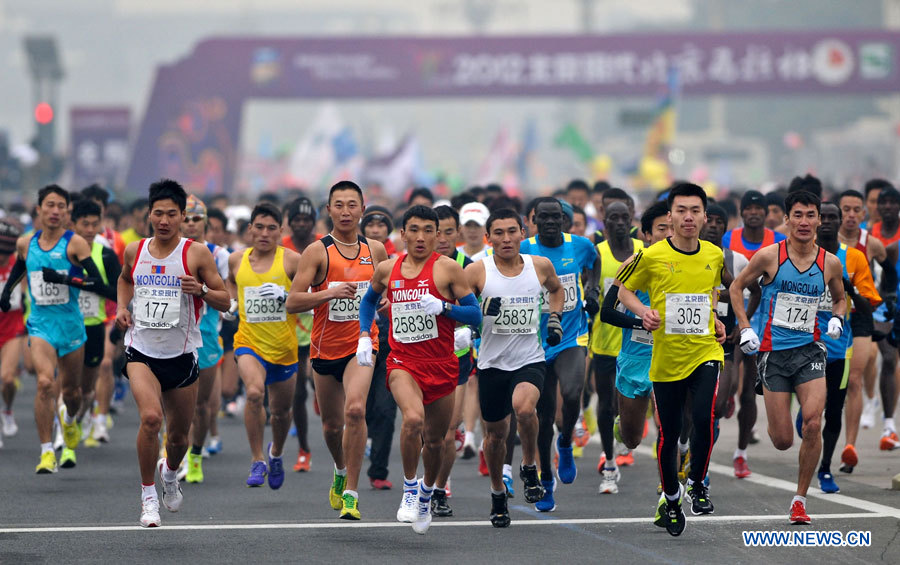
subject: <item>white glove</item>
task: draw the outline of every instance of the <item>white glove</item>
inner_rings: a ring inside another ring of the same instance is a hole
[[[358,341],[358,346],[356,356],[359,365],[369,367],[373,366],[373,349],[371,337],[360,337]]]
[[[259,295],[268,298],[273,298],[280,302],[284,302],[286,298],[286,293],[283,287],[275,283],[265,283],[259,287]]]
[[[438,315],[442,313],[444,309],[444,302],[431,294],[425,294],[419,299],[419,303],[422,307],[426,314],[433,315]]]
[[[454,351],[458,351],[468,349],[472,344],[472,330],[466,326],[462,326],[455,329],[454,334]]]
[[[236,314],[235,314],[237,310],[238,304],[237,300],[232,298],[231,300],[229,309],[225,312],[221,313],[222,319],[229,321],[234,321],[236,318]]]
[[[843,320],[837,316],[832,316],[829,321],[827,330],[826,335],[832,339],[838,340],[842,336],[843,330]]]
[[[760,340],[756,333],[753,329],[748,327],[741,330],[741,334],[740,346],[743,353],[747,354],[751,354],[757,351],[760,345]]]

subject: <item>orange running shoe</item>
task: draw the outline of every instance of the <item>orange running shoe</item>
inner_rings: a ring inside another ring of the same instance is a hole
[[[895,431],[891,430],[885,430],[881,438],[879,446],[880,450],[885,451],[890,451],[896,449],[900,446],[900,439]]]
[[[601,455],[599,459],[597,469],[598,471],[601,475],[606,461],[605,453],[601,453]]]
[[[479,465],[478,470],[480,475],[485,476],[489,476],[489,470],[485,459],[483,450],[479,450]]]
[[[635,461],[633,453],[634,452],[630,451],[626,454],[622,455],[617,455],[615,459],[617,466],[629,466],[633,465]]]
[[[798,500],[796,500],[791,504],[790,519],[791,524],[808,524],[812,521],[806,512],[804,503]]]
[[[293,468],[295,472],[310,472],[311,454],[301,449],[299,451],[297,460]]]
[[[858,456],[857,452],[855,448],[852,444],[847,444],[843,450],[841,455],[842,467],[845,466],[851,469],[858,465]]]

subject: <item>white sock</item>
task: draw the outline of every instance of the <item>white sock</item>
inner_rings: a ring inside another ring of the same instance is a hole
[[[512,469],[511,465],[505,464],[503,466],[503,470],[502,474],[505,476],[512,476]]]
[[[358,492],[354,490],[344,490],[343,494],[351,494],[354,498],[358,499]]]
[[[475,444],[474,443],[474,433],[470,431],[466,431],[465,434],[464,444],[471,445]]]
[[[734,453],[733,458],[735,459],[739,457],[743,457],[746,460],[748,457],[747,450],[745,449],[736,449]]]
[[[270,444],[268,451],[268,454],[270,458],[281,458],[281,455],[275,456],[273,453],[272,448],[274,444]],[[346,475],[346,470],[345,468],[343,474]],[[341,474],[340,472],[339,475]]]
[[[418,488],[418,480],[415,476],[411,479],[404,477],[404,490],[413,490]]]
[[[680,489],[679,490],[679,491],[673,495],[665,494],[665,498],[669,501],[674,501],[679,499],[681,494]]]
[[[66,425],[70,425],[74,423],[74,421],[75,421],[73,417],[69,415],[67,409],[63,409],[64,415],[64,422]]]
[[[424,480],[419,483],[419,501],[420,505],[424,504],[426,505],[430,503],[431,496],[433,492],[433,486],[429,486],[425,485]]]
[[[142,500],[150,498],[156,499],[158,496],[155,484],[147,485],[141,485],[142,492]]]
[[[162,469],[162,477],[164,481],[169,482],[174,482],[177,478],[177,465],[175,469],[171,469],[167,458],[164,462]]]
[[[42,456],[44,452],[54,452],[53,446],[53,442],[48,442],[46,443],[41,443],[41,452]]]
[[[689,443],[682,443],[679,439],[678,445],[679,451],[682,455],[683,454],[687,452],[689,448]]]
[[[496,496],[502,495],[506,493],[505,488],[504,490],[496,491],[492,488],[490,489],[493,496],[494,495],[498,495]]]
[[[791,504],[793,505],[794,502],[799,501],[805,506],[806,502],[806,497],[795,495],[792,500]]]
[[[335,466],[334,469],[335,469],[335,473],[339,476],[346,476],[347,472],[346,466],[345,468],[339,469]]]
[[[895,418],[891,417],[889,418],[885,418],[884,421],[884,428],[889,431],[894,432],[896,431],[895,426],[894,419]]]

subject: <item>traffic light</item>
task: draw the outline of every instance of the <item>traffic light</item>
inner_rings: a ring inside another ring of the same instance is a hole
[[[35,142],[35,149],[42,155],[52,155],[55,149],[55,135],[54,112],[52,105],[46,102],[41,102],[35,105],[34,116],[37,126],[37,130]]]

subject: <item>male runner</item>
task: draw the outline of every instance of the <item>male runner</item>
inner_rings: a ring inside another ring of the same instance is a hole
[[[490,213],[488,209],[484,204],[477,202],[471,202],[462,206],[459,212],[460,220],[460,230],[462,234],[464,243],[456,248],[467,257],[471,258],[475,255],[483,251],[486,247],[484,230],[486,221]]]
[[[250,227],[253,246],[230,255],[228,286],[231,295],[237,297],[236,307],[240,307],[240,320],[234,343],[239,372],[246,391],[244,419],[252,456],[250,473],[246,482],[248,487],[261,487],[267,476],[270,488],[279,489],[284,482],[283,449],[291,423],[290,411],[294,396],[298,358],[294,315],[287,315],[284,304],[301,256],[278,245],[282,222],[281,212],[273,204],[262,202],[251,211]],[[262,403],[268,392],[268,409],[271,415],[272,440],[268,445],[266,457],[263,457],[263,442],[267,413]]]
[[[657,454],[663,491],[657,509],[656,525],[666,528],[670,535],[679,536],[685,528],[685,518],[681,503],[683,488],[678,479],[678,446],[686,400],[689,393],[693,425],[690,475],[687,481],[687,495],[691,498],[693,514],[708,514],[714,511],[704,480],[712,449],[713,415],[720,367],[723,360],[724,324],[716,317],[717,289],[721,282],[723,267],[723,253],[711,243],[699,240],[700,231],[706,219],[707,200],[704,190],[697,185],[682,183],[669,190],[668,201],[674,235],[639,252],[617,278],[620,282],[619,299],[624,306],[641,317],[644,329],[653,332],[653,349],[650,370],[660,427]],[[650,306],[645,306],[635,294],[636,290],[644,290],[650,296]]]
[[[0,386],[2,390],[3,409],[0,415],[2,422],[2,435],[9,437],[16,435],[18,428],[14,417],[12,408],[17,388],[16,383],[18,376],[20,360],[23,356],[23,344],[25,332],[22,297],[25,281],[10,290],[10,306],[8,311],[0,313]],[[21,235],[21,231],[17,226],[6,220],[0,220],[0,285],[6,285],[12,269],[16,262],[16,241]]]
[[[360,365],[356,358],[358,336],[359,304],[378,263],[387,259],[383,244],[359,236],[358,223],[365,209],[362,190],[352,181],[340,181],[330,188],[327,210],[334,227],[331,233],[307,247],[293,282],[286,304],[288,314],[315,309],[310,353],[317,398],[322,420],[324,438],[334,462],[334,475],[328,498],[332,508],[341,511],[340,519],[360,520],[357,487],[367,435],[365,417],[367,396],[372,377],[372,368]],[[372,335],[377,339],[377,328],[372,327]]]
[[[806,494],[821,453],[821,419],[826,397],[825,365],[826,353],[817,319],[819,301],[827,286],[832,296],[832,313],[827,325],[827,334],[834,339],[841,338],[846,307],[840,261],[815,243],[816,231],[820,223],[820,203],[818,197],[806,191],[797,191],[786,196],[788,238],[784,242],[760,250],[730,287],[731,303],[741,329],[741,347],[745,353],[760,350],[758,378],[763,390],[769,434],[776,449],[787,450],[794,443],[791,411],[792,393],[796,393],[803,415],[797,491],[791,503],[790,520],[792,524],[806,524],[811,521],[806,512]],[[759,332],[763,341],[751,325],[742,302],[743,289],[761,276],[763,277]]]
[[[81,407],[81,374],[83,367],[85,334],[84,321],[78,305],[79,287],[94,289],[102,285],[100,274],[91,256],[91,248],[82,237],[65,228],[68,218],[69,192],[56,185],[49,185],[39,190],[37,211],[42,228],[31,236],[20,236],[16,243],[17,258],[0,296],[0,310],[7,313],[11,308],[11,298],[22,277],[27,274],[31,310],[26,325],[31,353],[37,378],[37,391],[34,408],[38,434],[41,446],[41,459],[35,470],[39,474],[57,472],[57,462],[51,439],[57,391],[55,380],[58,373],[63,400],[59,413],[66,448],[74,450],[80,441],[81,433],[75,417]],[[83,278],[84,271],[88,271],[88,278]]]
[[[390,354],[387,364],[387,382],[402,414],[400,445],[404,472],[404,495],[396,516],[399,522],[411,522],[415,533],[425,534],[431,523],[430,501],[441,460],[445,435],[449,427],[458,379],[458,360],[454,353],[454,331],[457,322],[474,326],[481,322],[481,311],[458,262],[434,252],[438,219],[434,210],[423,206],[414,206],[404,213],[401,234],[408,253],[398,258],[384,261],[377,266],[370,285],[360,307],[360,333],[357,358],[363,366],[373,365],[371,327],[381,294],[387,289],[391,317]],[[424,464],[424,475],[420,483],[416,477],[420,453]]]
[[[539,511],[546,512],[554,510],[552,462],[550,455],[556,411],[557,385],[562,393],[562,420],[556,444],[559,460],[557,475],[562,482],[568,484],[575,480],[577,473],[573,456],[572,441],[573,430],[581,411],[584,382],[586,347],[588,343],[588,315],[592,317],[599,312],[598,287],[600,261],[596,250],[589,239],[562,232],[563,209],[559,200],[549,197],[537,199],[534,216],[538,234],[525,240],[521,245],[520,253],[546,257],[551,260],[565,292],[565,299],[561,319],[563,338],[559,345],[546,343],[547,325],[550,321],[549,302],[545,296],[542,309],[542,331],[547,369],[538,410],[540,422],[538,444],[541,466],[541,479],[546,492],[544,498],[535,505]]]
[[[188,435],[196,404],[198,371],[196,350],[201,346],[199,322],[204,302],[219,311],[226,311],[230,306],[230,299],[209,249],[181,236],[180,227],[184,220],[187,196],[182,186],[173,180],[164,179],[149,186],[150,221],[154,236],[127,245],[122,272],[118,282],[118,306],[115,325],[121,330],[126,330],[126,364],[123,373],[128,378],[140,416],[137,446],[142,488],[142,509],[140,522],[143,527],[158,527],[161,523],[154,474],[158,472],[163,483],[163,504],[172,512],[179,511],[183,498],[176,472],[188,448]],[[158,459],[158,436],[164,416],[166,420],[166,457]],[[126,306],[133,302],[133,314]]]
[[[544,489],[539,480],[536,464],[538,422],[536,408],[541,393],[546,366],[539,333],[542,287],[549,291],[549,308],[558,318],[564,304],[564,291],[549,259],[518,253],[525,232],[520,215],[512,209],[500,209],[491,214],[486,224],[489,242],[494,250],[493,254],[467,267],[465,273],[469,283],[481,299],[483,313],[482,336],[478,360],[480,405],[485,428],[485,456],[490,473],[492,507],[490,518],[493,527],[507,527],[510,523],[506,487],[503,480],[503,466],[506,454],[510,413],[515,410],[522,449],[521,477],[526,502],[535,503],[543,499]],[[548,342],[557,343],[562,339],[562,327],[554,324],[549,329]]]
[[[881,216],[878,208],[877,201],[881,190],[885,188],[894,188],[893,184],[885,179],[876,178],[870,180],[865,183],[864,188],[866,211],[867,212],[865,221],[860,224],[861,228],[870,230],[874,224],[881,221]]]

